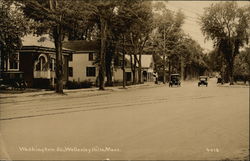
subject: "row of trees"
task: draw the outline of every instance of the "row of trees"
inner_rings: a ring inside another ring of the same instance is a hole
[[[180,11],[174,12],[167,9],[166,3],[137,0],[133,1],[127,0],[96,0],[92,1],[86,0],[0,0],[1,10],[1,30],[1,56],[8,57],[9,49],[16,49],[21,47],[21,37],[30,32],[38,35],[49,34],[54,42],[56,51],[56,78],[57,76],[56,89],[56,93],[63,93],[63,88],[62,79],[64,72],[62,66],[62,43],[65,39],[74,40],[88,39],[100,41],[100,51],[97,60],[99,67],[99,89],[103,91],[105,84],[105,77],[107,77],[107,84],[112,85],[112,79],[111,64],[115,58],[123,59],[123,72],[125,77],[125,54],[130,54],[130,59],[131,69],[133,76],[133,83],[142,83],[141,64],[141,59],[144,52],[154,53],[155,67],[155,71],[162,75],[164,84],[167,78],[166,73],[177,72],[181,72],[183,77],[193,76],[202,74],[209,69],[209,59],[197,42],[185,34],[181,28],[184,22],[185,18],[184,14]],[[213,40],[216,47],[223,55],[219,55],[227,62],[227,71],[233,71],[233,67],[232,63],[239,52],[239,48],[243,46],[248,40],[249,28],[249,10],[246,8],[238,8],[235,2],[226,2],[213,5],[206,9],[200,21],[204,35]],[[232,77],[232,72],[228,74]],[[123,85],[125,86],[125,78]]]
[[[157,54],[154,55],[154,59],[156,63],[155,66],[163,81],[164,84],[169,77],[165,74],[176,73],[181,73],[183,79],[194,77],[198,75],[203,75],[205,71],[208,71],[207,60],[203,50],[198,43],[189,36],[184,33],[182,29],[182,25],[184,24],[185,19],[185,15],[180,11],[176,12],[176,13],[168,9],[165,3],[156,3],[155,7],[156,13],[154,18],[155,22],[154,30],[152,34],[152,39],[151,39],[154,49]]]
[[[14,35],[19,41],[15,48],[8,46],[4,47],[7,49],[16,49],[21,47],[21,37],[29,32],[38,35],[49,34],[55,45],[56,53],[56,78],[57,76],[56,89],[56,93],[63,93],[63,85],[62,78],[64,73],[62,66],[62,43],[65,39],[74,40],[98,40],[100,43],[100,52],[97,58],[97,62],[99,65],[99,89],[103,90],[105,85],[104,81],[107,76],[107,85],[112,85],[112,76],[111,67],[112,61],[116,58],[123,60],[123,68],[124,77],[123,86],[125,86],[125,54],[130,54],[130,64],[133,77],[133,84],[142,83],[141,64],[142,55],[145,51],[155,53],[155,71],[162,74],[164,84],[166,81],[166,74],[167,60],[169,69],[168,73],[173,72],[186,71],[186,76],[198,69],[204,67],[202,60],[197,58],[202,57],[202,50],[196,42],[189,37],[185,36],[181,28],[184,22],[184,16],[182,12],[175,13],[167,9],[165,3],[158,2],[154,3],[147,1],[137,0],[133,1],[125,0],[120,1],[108,0],[95,0],[97,1],[80,0],[1,0],[1,7],[10,7],[5,12],[11,16],[9,18],[2,16],[7,23],[2,25],[8,28],[12,25],[13,29],[8,33],[3,30],[7,37]],[[2,40],[1,49],[4,49],[2,44],[8,42],[6,38]],[[8,41],[14,46],[16,41]],[[6,55],[7,52],[3,51],[1,55]],[[12,16],[18,13],[19,16]],[[15,11],[15,14],[10,13]]]

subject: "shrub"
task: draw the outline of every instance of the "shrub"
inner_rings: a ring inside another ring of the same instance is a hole
[[[90,88],[94,85],[93,84],[91,81],[87,80],[86,80],[82,82],[80,82],[80,87],[83,88]]]
[[[80,82],[73,81],[69,81],[66,83],[66,87],[69,89],[75,89],[86,88],[90,88],[94,85],[93,84],[91,81],[87,80]]]

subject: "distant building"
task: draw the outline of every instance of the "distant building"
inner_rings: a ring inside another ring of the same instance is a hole
[[[154,68],[153,56],[149,54],[145,55],[142,55],[141,57],[142,67],[141,65],[142,71],[142,81],[145,82],[149,82],[154,81],[153,74],[153,66]],[[133,76],[131,68],[131,60],[130,55],[126,54],[125,57],[126,61],[125,63],[126,81],[129,82],[133,80]],[[113,71],[113,80],[119,82],[123,80],[122,62],[121,61],[120,65],[116,66]],[[136,70],[136,79],[138,76],[138,71]],[[132,65],[133,63],[134,62],[132,58]],[[138,69],[138,65],[137,63],[137,68],[135,68]]]
[[[141,61],[142,63],[142,77],[144,82],[150,82],[154,81],[153,73],[154,71],[154,65],[153,56],[151,55],[142,55]]]
[[[116,82],[122,82],[123,80],[123,74],[122,65],[123,67],[122,53],[120,53],[120,55],[118,59],[116,60],[112,69],[113,69],[113,81]],[[132,82],[133,78],[132,73],[130,61],[130,57],[129,55],[125,55],[125,66],[126,82],[128,83]]]

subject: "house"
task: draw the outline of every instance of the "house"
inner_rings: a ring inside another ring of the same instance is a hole
[[[73,41],[67,41],[63,43],[63,47],[67,49],[69,49],[75,51],[72,56],[72,58],[69,62],[69,81],[82,82],[86,81],[91,82],[94,84],[97,82],[98,72],[99,72],[98,65],[96,61],[97,55],[99,52],[100,45],[97,41],[75,40]],[[152,55],[142,55],[142,77],[144,81],[153,81],[153,59]],[[111,67],[112,71],[112,81],[115,82],[122,82],[123,80],[122,59],[121,61],[122,56],[122,52],[115,61],[119,62],[113,62]],[[125,63],[126,81],[130,83],[133,79],[132,73],[130,65],[130,55],[126,55],[125,58]]]
[[[72,56],[72,58],[69,62],[69,81],[73,81],[80,82],[88,81],[94,83],[96,83],[98,74],[98,64],[95,63],[97,55],[99,52],[99,45],[97,41],[73,40],[75,41],[67,41],[63,43],[63,47],[75,51]]]
[[[56,56],[56,52],[54,48],[39,46],[23,46],[19,52],[19,70],[24,73],[24,79],[27,83],[28,88],[29,87],[42,88],[47,88],[54,87],[56,78],[55,69],[56,65],[55,62]],[[63,56],[63,72],[64,70],[63,82],[65,85],[68,80],[68,73],[69,75],[68,67],[68,63],[73,51],[64,49],[62,52]]]
[[[24,38],[24,39],[22,48],[13,54],[6,60],[1,60],[2,66],[4,66],[1,72],[1,76],[4,80],[19,79],[23,79],[27,82],[27,87],[34,87],[47,88],[54,87],[56,78],[55,71],[55,66],[56,52],[53,43],[47,39],[47,40],[40,42],[39,39],[41,38],[29,35]],[[63,54],[63,70],[65,71],[63,79],[65,84],[68,80],[68,62],[73,51],[64,49],[62,52]]]

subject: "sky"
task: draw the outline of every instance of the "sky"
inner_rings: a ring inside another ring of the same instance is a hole
[[[221,1],[168,1],[167,3],[166,1],[167,8],[174,11],[182,10],[182,11],[185,15],[186,16],[184,26],[183,24],[183,29],[185,33],[189,35],[200,44],[203,49],[204,47],[205,52],[211,51],[213,49],[213,45],[212,41],[205,41],[205,38],[201,32],[200,27],[200,26],[198,23],[198,17],[203,14],[204,10],[205,7],[209,7],[212,3],[217,3]],[[250,1],[237,1],[237,2],[239,6],[250,5]]]

